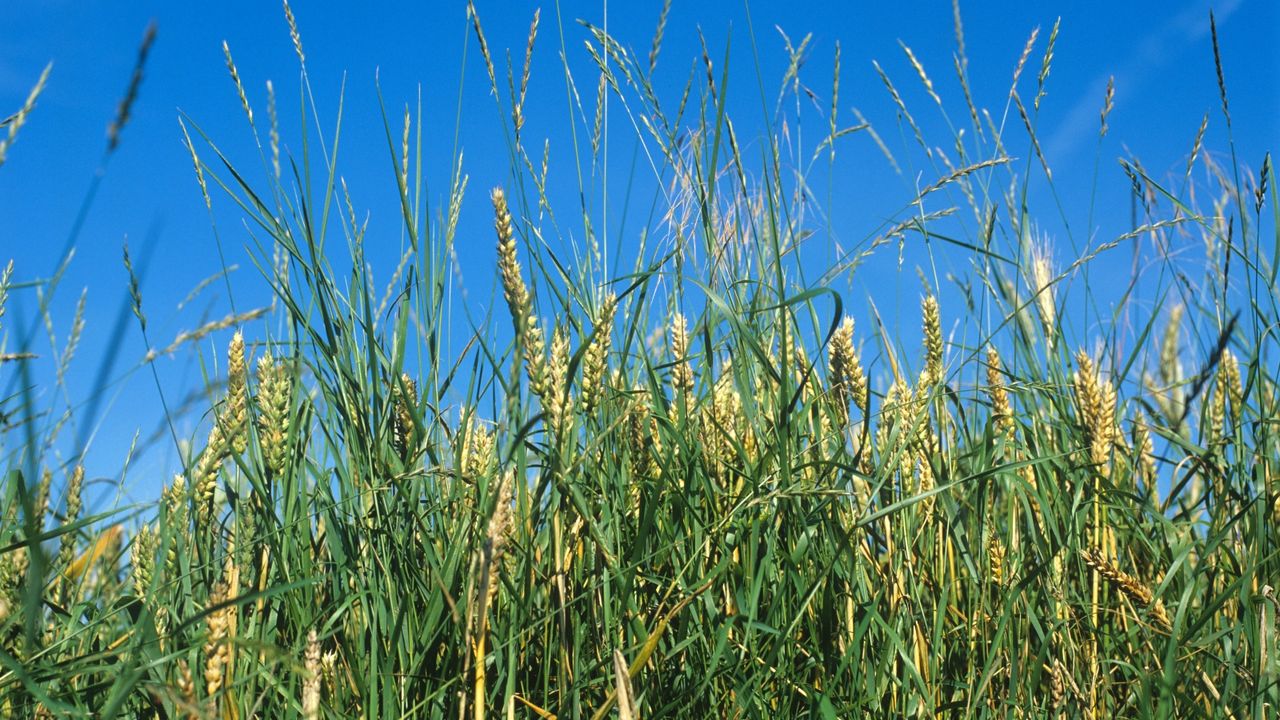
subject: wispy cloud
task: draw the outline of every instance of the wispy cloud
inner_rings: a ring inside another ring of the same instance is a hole
[[[1120,67],[1113,72],[1097,76],[1089,84],[1045,144],[1047,154],[1051,157],[1065,157],[1079,149],[1082,143],[1095,136],[1099,129],[1099,118],[1108,77],[1114,76],[1118,96],[1131,91],[1147,78],[1168,64],[1179,48],[1199,41],[1210,33],[1209,21],[1203,3],[1196,1],[1155,27],[1138,43]],[[1231,16],[1241,5],[1242,0],[1225,0],[1214,8],[1216,20],[1221,23]]]

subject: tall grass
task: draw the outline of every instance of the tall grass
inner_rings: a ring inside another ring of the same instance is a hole
[[[1055,268],[1053,248],[1033,242],[1030,183],[1056,188],[1034,129],[1057,33],[1027,43],[1006,108],[1018,121],[997,125],[970,94],[963,45],[956,72],[967,106],[948,115],[925,69],[904,45],[911,66],[954,132],[955,162],[928,143],[889,74],[877,67],[908,137],[919,138],[928,183],[900,214],[815,277],[801,246],[820,222],[800,171],[857,138],[890,150],[867,122],[842,128],[831,110],[827,135],[807,149],[774,123],[748,155],[726,111],[723,71],[706,51],[674,106],[661,105],[655,81],[666,10],[647,54],[629,50],[598,28],[555,28],[563,39],[584,33],[600,93],[625,115],[657,177],[651,233],[624,254],[592,207],[554,204],[543,147],[524,135],[526,87],[540,20],[535,14],[524,62],[503,79],[473,7],[473,35],[504,122],[510,177],[478,199],[457,156],[443,203],[428,213],[420,119],[383,117],[406,243],[389,282],[375,284],[365,256],[364,225],[339,170],[340,132],[302,126],[297,157],[286,154],[274,107],[255,113],[226,57],[262,154],[260,178],[231,161],[193,118],[184,125],[202,191],[236,203],[256,241],[250,254],[273,296],[148,353],[143,365],[213,340],[226,349],[204,427],[152,508],[130,520],[82,511],[83,470],[54,452],[57,431],[27,394],[3,401],[5,468],[0,545],[0,715],[7,717],[761,717],[885,715],[987,717],[1268,717],[1280,703],[1275,642],[1280,398],[1276,387],[1276,178],[1268,161],[1257,178],[1194,147],[1180,188],[1158,181],[1131,158],[1123,164],[1142,214],[1132,232],[1080,248],[1075,261]],[[918,331],[891,338],[877,312],[857,313],[835,283],[871,259],[925,239],[969,263],[965,293],[923,284]],[[457,228],[464,203],[492,204],[496,292],[460,349],[447,342]],[[1089,268],[1141,240],[1151,246],[1152,312],[1134,325],[1123,302],[1136,294],[1136,278],[1113,306],[1089,289]],[[568,67],[578,168],[602,162],[602,110]],[[318,117],[292,12],[302,117]],[[1182,265],[1167,249],[1184,238],[1203,237],[1209,261]],[[580,212],[584,247],[569,257],[552,241]],[[782,92],[797,95],[806,41],[793,48]],[[350,249],[344,271],[331,264],[335,236]],[[135,281],[130,300],[145,333],[145,298]],[[602,192],[606,174],[579,173],[580,187]],[[5,354],[1,372],[35,359]],[[1099,99],[1104,134],[1112,95]]]

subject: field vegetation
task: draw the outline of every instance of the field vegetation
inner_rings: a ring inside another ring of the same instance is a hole
[[[148,336],[145,287],[127,287],[138,327],[154,351],[137,360],[142,372],[173,353],[199,353],[209,371],[198,434],[173,438],[183,457],[146,508],[86,508],[79,451],[68,447],[63,392],[41,393],[32,385],[38,363],[61,383],[83,323],[50,356],[33,357],[16,330],[41,318],[1,315],[0,718],[1271,717],[1280,706],[1274,582],[1280,577],[1280,391],[1275,170],[1203,148],[1204,128],[1188,149],[1185,176],[1153,178],[1135,158],[1120,163],[1132,189],[1135,224],[1119,237],[1091,237],[1070,256],[1038,232],[1029,196],[1051,197],[1057,182],[1039,149],[1037,114],[1055,58],[1056,26],[1029,38],[1007,95],[991,113],[970,93],[962,43],[954,72],[928,69],[903,45],[915,73],[900,79],[879,71],[900,126],[918,144],[919,193],[875,234],[835,253],[830,268],[799,260],[824,229],[805,169],[835,160],[847,142],[875,143],[891,155],[879,128],[839,111],[839,52],[834,85],[820,104],[800,84],[806,41],[791,45],[780,93],[828,125],[804,144],[779,121],[763,137],[739,138],[726,107],[724,61],[702,54],[686,85],[657,89],[665,9],[651,47],[626,48],[597,27],[554,27],[593,54],[598,75],[574,78],[575,163],[594,166],[602,151],[600,98],[612,97],[615,128],[633,131],[656,175],[648,232],[624,251],[600,227],[599,209],[556,202],[548,177],[565,151],[525,136],[526,48],[491,49],[473,7],[473,41],[506,128],[506,178],[470,178],[459,154],[441,198],[426,192],[421,114],[385,112],[389,177],[402,202],[403,253],[378,283],[366,258],[363,215],[340,171],[340,116],[326,129],[304,123],[289,143],[275,102],[295,93],[303,116],[320,123],[293,14],[286,8],[300,83],[255,108],[242,86],[230,48],[226,63],[258,140],[261,161],[236,164],[219,150],[218,134],[183,118],[198,187],[210,205],[235,203],[248,229],[244,244],[267,289],[260,301],[169,341]],[[965,277],[953,283],[925,260],[918,293],[885,323],[872,301],[839,289],[877,257],[949,255]],[[492,253],[492,301],[452,292],[456,253]],[[488,238],[459,236],[463,204],[485,203],[494,216]],[[932,143],[922,138],[913,114],[942,113],[955,133]],[[42,89],[5,122],[0,160],[18,138]],[[1089,279],[1105,265],[1107,278],[1138,257],[1127,285],[1101,295]],[[909,108],[899,86],[919,82],[937,106]],[[8,292],[33,292],[11,263],[0,284]],[[1106,133],[1113,92],[1097,98],[1099,139]],[[933,88],[945,86],[965,103],[947,108]],[[548,32],[535,16],[528,53]],[[576,252],[550,240],[574,229]]]

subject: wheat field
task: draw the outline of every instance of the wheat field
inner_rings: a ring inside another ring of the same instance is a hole
[[[836,123],[803,143],[781,126],[760,138],[739,137],[725,108],[720,60],[705,51],[671,104],[654,84],[667,8],[649,47],[633,51],[596,27],[575,28],[598,61],[600,94],[583,78],[581,154],[602,153],[600,98],[608,94],[629,111],[637,140],[663,169],[655,229],[623,261],[604,262],[593,211],[552,197],[544,144],[522,133],[530,52],[543,38],[535,15],[525,48],[491,49],[478,11],[468,11],[487,86],[503,116],[512,169],[500,182],[471,177],[455,156],[443,200],[423,210],[422,116],[382,112],[405,240],[398,265],[366,273],[364,226],[332,147],[278,125],[276,110],[252,105],[227,47],[228,70],[262,154],[260,167],[238,165],[220,152],[216,130],[185,117],[182,133],[205,204],[235,206],[255,237],[242,258],[258,268],[268,296],[168,341],[147,335],[148,300],[126,252],[129,303],[149,348],[140,371],[179,353],[198,353],[210,369],[198,426],[156,498],[141,508],[84,507],[85,470],[60,436],[61,397],[36,395],[25,380],[33,363],[52,363],[60,382],[82,322],[62,355],[36,358],[14,345],[12,326],[32,321],[2,310],[25,270],[9,263],[0,282],[0,377],[20,390],[0,401],[4,480],[0,509],[0,717],[317,718],[1274,717],[1280,706],[1275,584],[1280,578],[1280,414],[1277,198],[1270,156],[1257,169],[1203,146],[1203,124],[1176,184],[1122,161],[1139,212],[1129,233],[1092,239],[1074,255],[1042,238],[1025,209],[1029,186],[1055,187],[1033,122],[1053,65],[1057,27],[1030,35],[996,125],[969,90],[963,62],[931,76],[904,44],[913,75],[879,74],[901,127]],[[855,141],[878,144],[886,131],[919,136],[915,116],[948,111],[956,132],[919,145],[932,151],[918,195],[877,231],[814,272],[800,248],[821,220],[793,169]],[[893,322],[836,283],[925,240],[969,273],[963,292],[928,270]],[[450,290],[458,252],[493,258],[492,300],[468,317],[470,334],[444,348],[463,304]],[[1151,248],[1140,302],[1096,297],[1089,273],[1125,265],[1136,242]],[[905,83],[962,94],[960,107],[908,107]],[[302,85],[291,89],[315,115],[302,33],[284,4]],[[493,214],[487,237],[459,237],[459,214],[477,204]],[[43,77],[0,135],[0,163],[44,88]],[[547,242],[553,219],[584,228],[576,255]],[[1111,87],[1097,102],[1100,139],[1114,103]],[[109,141],[127,125],[137,73]],[[1200,257],[1162,251],[1194,240]],[[1220,59],[1215,54],[1223,108],[1229,108]]]

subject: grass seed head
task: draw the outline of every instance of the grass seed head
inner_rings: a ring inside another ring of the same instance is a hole
[[[1052,261],[1052,251],[1047,240],[1032,247],[1031,256],[1031,274],[1032,290],[1035,295],[1035,305],[1048,346],[1051,348],[1056,332],[1056,302],[1053,284],[1055,273]]]
[[[253,111],[246,94],[227,42],[223,41],[223,49],[227,68],[236,88],[242,107],[250,124],[253,125]]]
[[[229,635],[235,611],[235,605],[228,605],[211,611],[206,617],[205,667],[204,674],[206,685],[206,694],[208,698],[215,698],[224,685],[225,677],[225,669],[230,657]],[[207,602],[210,608],[221,605],[229,600],[228,589],[225,581],[219,581],[214,587]]]
[[[495,437],[493,433],[481,425],[473,416],[464,431],[462,453],[462,477],[467,481],[473,483],[487,475],[496,458],[495,449]]]
[[[846,316],[833,334],[830,343],[828,363],[828,375],[832,393],[836,401],[837,413],[843,423],[847,424],[849,420],[849,403],[865,412],[867,400],[867,384],[853,340],[854,320],[850,317]]]
[[[1171,427],[1178,427],[1182,422],[1185,404],[1183,369],[1180,358],[1181,334],[1181,322],[1185,309],[1183,305],[1179,304],[1172,307],[1161,343],[1159,357],[1159,372],[1162,386],[1157,396],[1157,400]]]
[[[1116,392],[1112,382],[1102,380],[1092,359],[1084,350],[1076,354],[1077,368],[1073,383],[1080,425],[1088,441],[1091,461],[1105,476],[1108,471],[1107,465],[1111,450],[1119,438],[1115,420]]]
[[[309,631],[304,656],[304,670],[301,697],[301,707],[303,720],[317,720],[319,716],[321,681],[322,681],[321,654],[317,633],[314,628]]]
[[[1220,371],[1220,385],[1225,388],[1225,397],[1229,402],[1229,414],[1234,424],[1238,425],[1241,420],[1244,404],[1243,385],[1238,360],[1233,352],[1229,349],[1224,349],[1222,353]]]
[[[41,479],[36,488],[36,495],[33,505],[33,517],[31,521],[37,531],[43,531],[45,518],[48,513],[52,482],[52,473],[47,468],[42,471]]]
[[[264,465],[272,477],[279,477],[285,470],[290,452],[290,435],[292,400],[292,376],[286,363],[273,357],[268,351],[259,359],[257,367],[258,394],[256,399],[258,408],[258,436]]]
[[[675,363],[672,369],[672,386],[679,394],[687,394],[693,390],[695,381],[693,368],[688,358],[689,345],[688,326],[685,316],[680,313],[675,313],[672,318],[668,332],[668,340],[673,358]]]
[[[638,385],[633,388],[627,414],[631,478],[633,483],[644,480],[649,476],[652,465],[653,440],[656,428],[652,413],[651,398],[648,390]]]
[[[224,435],[228,438],[230,450],[238,455],[244,453],[247,447],[248,421],[247,370],[244,343],[242,333],[236,331],[228,347],[228,377],[225,404],[218,421],[224,426]]]
[[[205,449],[198,459],[194,473],[194,495],[197,511],[197,519],[200,525],[207,527],[213,515],[218,476],[227,451],[227,443],[221,427],[216,422],[211,429]]]
[[[547,353],[542,330],[536,323],[536,317],[530,315],[523,336],[525,366],[531,392],[536,395],[543,396],[548,392],[548,368]]]
[[[14,266],[13,259],[9,260],[4,269],[0,274],[0,320],[4,318],[9,287],[10,286]]]
[[[616,296],[610,292],[605,295],[600,311],[595,323],[594,331],[583,360],[582,411],[588,415],[597,407],[602,394],[608,363],[608,355],[611,343],[612,327],[616,310]]]
[[[1156,463],[1154,455],[1154,444],[1149,430],[1147,417],[1139,410],[1133,420],[1131,432],[1131,441],[1133,450],[1136,455],[1138,474],[1141,480],[1149,485],[1155,481],[1156,473]]]
[[[1087,565],[1095,570],[1115,588],[1136,605],[1149,611],[1154,622],[1163,630],[1169,632],[1173,626],[1163,604],[1142,581],[1118,568],[1115,564],[1111,562],[1100,548],[1092,547],[1080,551],[1081,558]]]
[[[506,301],[517,333],[523,333],[530,311],[530,297],[522,275],[521,267],[517,258],[517,251],[511,216],[503,188],[499,187],[492,190],[491,199],[495,214],[495,229],[498,239],[498,265]]]
[[[68,478],[63,519],[63,525],[67,526],[75,523],[79,518],[82,506],[82,493],[84,476],[85,472],[83,466],[77,465],[72,471]],[[57,560],[57,568],[66,573],[74,557],[78,534],[77,532],[66,532],[60,536],[60,548]]]
[[[417,387],[415,382],[408,373],[402,373],[398,383],[393,386],[394,406],[393,429],[393,444],[397,453],[402,460],[408,460],[414,450],[415,420],[417,401]]]
[[[7,119],[7,136],[0,139],[0,167],[4,164],[8,151],[15,142],[19,131],[26,122],[38,99],[45,87],[52,68],[52,63],[48,63],[42,72],[35,85],[29,93],[24,103],[14,115]]]
[[[300,63],[305,63],[305,56],[302,47],[300,36],[294,16],[288,1],[284,0],[283,5],[284,12],[292,41],[295,51]]]
[[[1006,388],[999,354],[993,346],[988,346],[986,355],[987,359],[987,370],[986,374],[987,386],[986,390],[991,403],[992,422],[996,432],[1004,436],[1007,441],[1011,441],[1014,429],[1014,424],[1011,406]]]
[[[130,553],[131,561],[131,577],[135,595],[146,602],[150,599],[150,590],[153,574],[154,564],[159,538],[150,525],[142,525],[135,536]]]
[[[573,410],[573,400],[569,393],[571,379],[569,374],[570,352],[570,344],[568,330],[564,325],[558,325],[554,331],[551,345],[550,362],[547,371],[548,383],[542,399],[544,408],[547,413],[551,431],[557,439],[564,437],[568,430]]]
[[[925,370],[921,381],[928,388],[943,382],[943,341],[939,307],[936,297],[931,294],[927,294],[922,301],[922,311],[925,354]]]
[[[998,587],[1003,585],[1005,581],[1005,550],[998,536],[994,532],[988,537],[987,549],[989,564],[989,578],[993,585]]]

